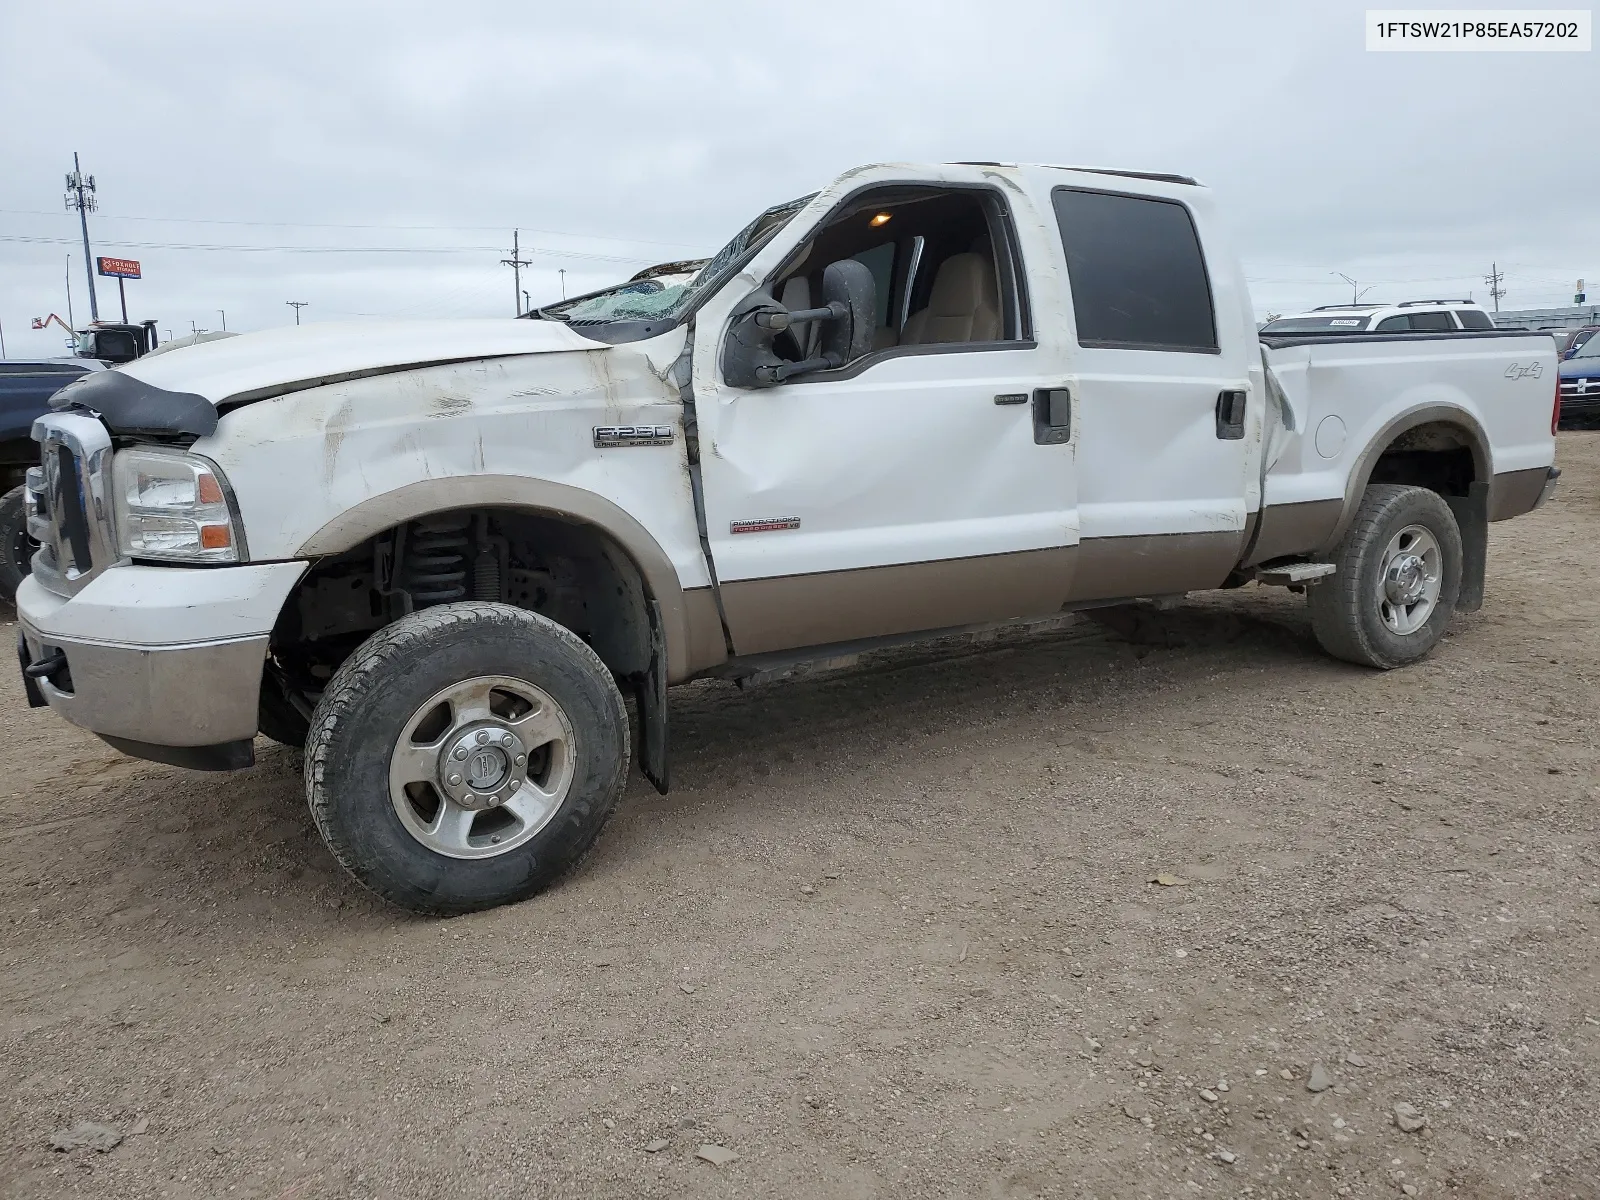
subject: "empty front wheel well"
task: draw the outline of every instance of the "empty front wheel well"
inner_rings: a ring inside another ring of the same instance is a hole
[[[432,513],[385,529],[342,552],[320,557],[305,574],[282,608],[272,635],[268,674],[304,706],[312,705],[343,660],[376,631],[412,611],[462,600],[493,600],[537,612],[579,635],[619,679],[639,679],[650,669],[652,650],[648,587],[638,566],[613,538],[598,528],[550,513],[509,507],[472,507]]]

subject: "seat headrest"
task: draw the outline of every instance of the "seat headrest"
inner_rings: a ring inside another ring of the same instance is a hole
[[[928,303],[929,315],[946,316],[971,313],[981,307],[994,305],[996,294],[992,267],[987,258],[969,252],[953,255],[945,260],[938,269]]]

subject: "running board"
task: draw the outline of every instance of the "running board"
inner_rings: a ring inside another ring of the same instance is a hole
[[[1336,564],[1312,562],[1288,563],[1254,568],[1254,578],[1264,585],[1291,586],[1301,585],[1335,574]]]
[[[1098,636],[1098,627],[1083,626],[1078,611],[1068,611],[1037,618],[1027,618],[864,639],[732,659],[705,673],[709,677],[733,680],[743,689],[858,667],[867,655],[890,649],[949,640],[963,646],[984,647],[1009,644],[1027,637],[1082,626],[1081,637]]]

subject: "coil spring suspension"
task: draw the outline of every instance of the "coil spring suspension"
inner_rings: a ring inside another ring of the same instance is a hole
[[[418,608],[466,599],[470,545],[470,516],[434,517],[414,522],[410,527],[403,562],[403,586]]]

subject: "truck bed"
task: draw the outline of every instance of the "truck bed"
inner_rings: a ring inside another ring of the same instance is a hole
[[[1556,391],[1554,340],[1546,333],[1494,330],[1445,333],[1302,334],[1261,337],[1268,390],[1263,507],[1348,501],[1349,488],[1368,479],[1361,457],[1387,445],[1406,428],[1425,429],[1432,415],[1462,431],[1461,449],[1471,455],[1474,476],[1492,480],[1491,520],[1514,516],[1533,506],[1555,457],[1551,415]]]

